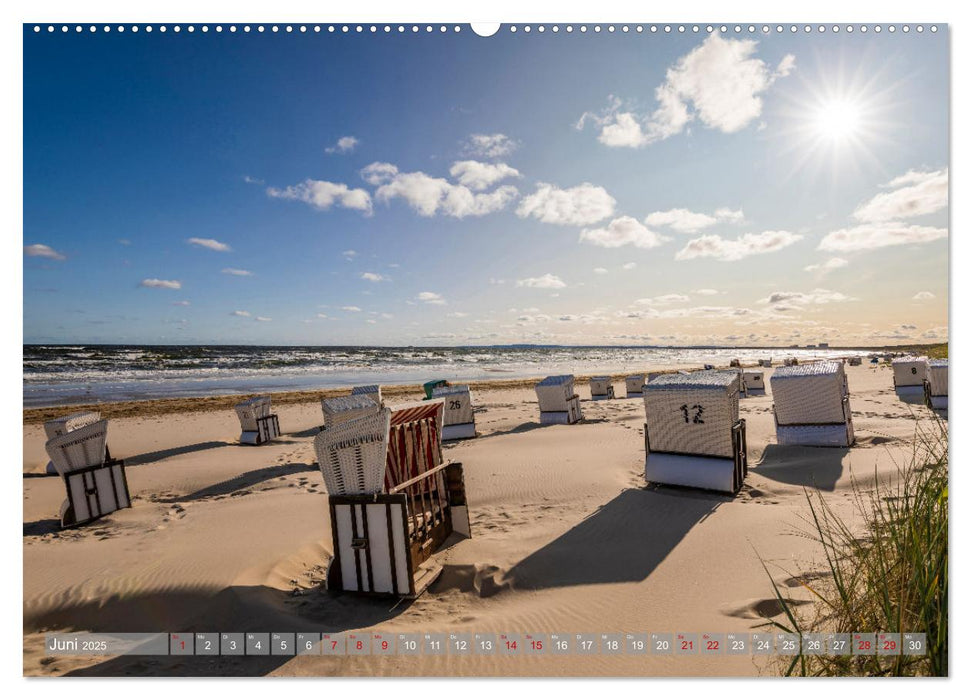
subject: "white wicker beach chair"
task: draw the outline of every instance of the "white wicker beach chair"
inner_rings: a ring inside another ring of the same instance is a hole
[[[927,362],[925,386],[925,401],[930,408],[947,410],[948,406],[948,359],[932,359]]]
[[[625,378],[626,392],[627,398],[643,398],[643,389],[646,379],[644,374],[629,375]]]
[[[260,445],[280,435],[280,430],[278,416],[272,413],[271,398],[267,396],[260,396],[236,404],[235,409],[239,418],[242,430],[240,440],[241,444]]]
[[[685,374],[663,374],[644,385],[645,419],[645,476],[648,482],[692,487],[734,493],[738,491],[747,473],[747,453],[744,420],[739,418],[739,374],[735,371],[704,370]]]
[[[67,496],[60,510],[61,527],[67,527],[81,525],[131,505],[123,460],[111,460],[106,453],[108,420],[100,420],[76,428],[48,440],[45,448],[56,470],[64,480]]]
[[[614,389],[610,377],[606,376],[595,376],[590,378],[590,385],[591,399],[596,400],[614,399]]]
[[[380,406],[383,406],[383,399],[380,385],[364,385],[360,386],[352,387],[351,394],[353,396],[364,395],[369,397]]]
[[[927,377],[927,357],[902,356],[904,357],[894,358],[891,363],[895,391],[901,399],[922,399],[924,392],[924,384]]]
[[[441,440],[451,440],[476,437],[473,402],[469,385],[455,385],[453,386],[440,386],[432,389],[432,399],[443,399],[444,405],[443,426]]]
[[[377,413],[381,408],[369,395],[361,395],[327,398],[321,400],[321,406],[324,419],[324,429],[328,428],[343,422]]]
[[[743,386],[745,387],[747,394],[760,393],[765,394],[765,375],[762,371],[754,370],[745,370],[743,373]]]
[[[772,357],[767,358],[759,359],[758,364],[761,367],[768,368],[772,367]]]
[[[101,420],[101,416],[100,412],[88,411],[82,411],[48,421],[44,423],[45,433],[48,440],[65,434],[79,428]],[[57,473],[53,461],[49,461],[46,467],[46,473],[51,474]]]
[[[780,445],[829,446],[850,447],[855,440],[846,374],[842,363],[835,361],[821,361],[803,365],[778,368],[769,379],[773,393],[777,440]]]
[[[540,424],[573,424],[582,418],[579,397],[574,390],[574,375],[556,375],[547,377],[538,383],[535,387],[540,409]]]
[[[370,414],[337,423],[320,432],[313,441],[320,468],[329,494],[343,496],[380,493],[384,487],[391,409],[384,408]]]

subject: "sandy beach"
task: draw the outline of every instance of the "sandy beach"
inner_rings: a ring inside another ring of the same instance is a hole
[[[445,570],[426,593],[413,602],[326,593],[321,584],[332,550],[326,493],[311,444],[321,422],[319,393],[275,399],[283,436],[260,447],[238,445],[239,425],[229,399],[211,399],[201,412],[170,405],[156,411],[106,407],[111,455],[125,459],[133,506],[82,528],[60,531],[56,517],[65,492],[60,478],[45,475],[43,412],[25,413],[23,441],[24,674],[42,675],[653,676],[719,676],[776,675],[777,659],[757,656],[551,655],[533,656],[187,657],[50,658],[44,652],[44,634],[53,631],[260,631],[541,633],[716,632],[764,631],[765,617],[780,613],[763,560],[777,584],[797,601],[810,598],[800,583],[820,569],[820,554],[805,536],[806,489],[818,488],[841,516],[854,519],[853,483],[866,490],[878,479],[892,479],[911,454],[916,418],[930,429],[932,411],[896,398],[889,366],[847,367],[857,443],[852,449],[781,447],[775,443],[771,393],[741,399],[741,416],[747,421],[749,476],[736,498],[686,489],[646,486],[644,478],[644,404],[640,398],[591,401],[587,384],[577,383],[585,419],[578,425],[539,426],[536,395],[526,382],[473,386],[479,437],[447,445],[447,458],[463,463],[474,535],[437,555]],[[385,394],[390,404],[421,397],[409,389]]]

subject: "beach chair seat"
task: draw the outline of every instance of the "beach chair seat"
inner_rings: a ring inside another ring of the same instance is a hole
[[[280,435],[280,430],[278,416],[272,412],[271,398],[267,396],[260,396],[238,403],[235,407],[242,429],[240,443],[250,445],[259,445],[274,439]]]
[[[596,376],[590,378],[590,390],[592,400],[605,400],[614,398],[614,388],[610,377],[606,376]]]
[[[770,383],[774,399],[773,408],[778,445],[827,446],[850,447],[855,440],[846,374],[843,364],[837,361],[822,361],[780,368],[771,375]]]
[[[472,395],[468,385],[457,385],[453,386],[440,386],[432,389],[432,398],[442,400],[444,405],[442,435],[442,441],[476,437],[476,431]]]
[[[743,373],[743,385],[747,394],[757,393],[761,394],[765,394],[765,375],[762,371],[754,370],[745,370]]]
[[[379,412],[381,408],[369,395],[361,395],[326,398],[321,400],[321,407],[324,420],[323,428],[325,429],[346,421],[375,414]]]
[[[574,390],[574,375],[556,375],[547,377],[535,385],[540,411],[540,424],[572,424],[582,419],[579,397]]]
[[[364,385],[352,387],[351,394],[353,396],[358,396],[362,395],[370,397],[374,402],[380,406],[383,406],[383,402],[382,393],[380,385]]]
[[[444,400],[435,399],[392,409],[382,408],[379,413],[342,422],[321,432],[315,440],[315,447],[328,490],[334,554],[327,576],[329,590],[412,598],[419,596],[443,569],[431,556],[455,533],[471,536],[462,465],[443,461],[441,446],[445,408]]]
[[[131,502],[123,460],[113,460],[107,454],[107,420],[98,420],[53,437],[46,442],[45,448],[56,470],[63,478],[67,496],[60,510],[61,528],[83,525],[123,508],[131,507]]]
[[[745,421],[739,417],[739,402],[740,378],[737,371],[702,370],[686,374],[663,374],[644,385],[645,421],[645,479],[651,483],[691,487],[735,494],[740,489],[748,470]]]
[[[643,398],[643,389],[646,379],[645,374],[636,374],[634,375],[630,375],[625,378],[626,396],[628,398]]]
[[[948,359],[932,359],[927,362],[926,371],[926,377],[924,385],[925,391],[925,403],[929,408],[945,410],[948,408]]]
[[[927,357],[904,356],[891,359],[891,364],[895,392],[900,399],[910,402],[922,401],[924,397],[924,384],[927,377]]]

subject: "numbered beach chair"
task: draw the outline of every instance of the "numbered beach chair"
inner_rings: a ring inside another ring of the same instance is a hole
[[[917,398],[922,399],[924,394],[924,384],[927,377],[927,357],[904,356],[891,360],[894,388],[899,398],[904,400]]]
[[[429,380],[423,384],[423,390],[425,394],[425,398],[429,399],[433,398],[435,388],[450,386],[449,385],[448,381],[443,379]]]
[[[785,358],[783,362],[783,366],[788,367],[792,366],[796,366],[800,363],[796,357],[788,357],[790,358]]]
[[[471,536],[462,465],[443,461],[441,446],[444,402],[435,400],[397,409],[381,408],[377,413],[345,421],[320,432],[313,443],[328,491],[334,556],[327,574],[328,589],[342,591],[413,598],[421,594],[442,570],[431,557],[453,533]]]
[[[238,403],[235,407],[242,429],[240,443],[250,445],[260,445],[279,436],[280,430],[278,416],[272,413],[271,400],[269,396],[260,396]]]
[[[61,528],[83,525],[123,508],[131,507],[124,462],[110,458],[107,453],[107,420],[98,420],[53,437],[46,442],[45,448],[57,473],[63,478],[67,495],[60,511]]]
[[[574,390],[574,375],[556,375],[547,377],[538,383],[535,387],[540,409],[540,424],[572,424],[582,419],[579,397]]]
[[[745,370],[742,375],[743,385],[747,395],[761,394],[765,394],[765,376],[763,372],[758,370]]]
[[[732,493],[738,492],[748,471],[745,421],[739,417],[739,376],[736,371],[695,371],[689,374],[664,374],[648,382],[644,387],[645,417],[645,477],[648,482],[690,487]]]
[[[378,406],[383,406],[382,394],[380,385],[364,385],[351,388],[351,396],[357,396],[362,395],[370,397]]]
[[[610,377],[606,376],[596,376],[590,378],[590,390],[592,400],[605,400],[614,398],[614,388]]]
[[[79,428],[101,420],[101,415],[99,412],[87,411],[81,411],[48,421],[44,423],[45,433],[48,440],[65,434]],[[49,461],[46,467],[46,473],[51,474],[57,474],[53,461]],[[106,454],[110,454],[106,445]]]
[[[850,366],[862,366],[862,358],[859,356],[854,356],[847,359]]]
[[[773,407],[778,445],[788,445],[850,447],[855,441],[846,374],[842,363],[835,361],[822,361],[802,365],[778,368],[769,379],[775,403]]]
[[[759,367],[768,368],[772,367],[772,358],[771,357],[759,359],[758,363]]]
[[[442,440],[444,441],[476,437],[473,402],[469,385],[457,385],[455,386],[440,386],[432,389],[432,398],[441,399],[444,405],[444,411],[442,433]]]
[[[730,360],[729,366],[732,368],[741,368],[741,363],[739,359],[737,358],[733,358],[735,359]]]
[[[933,409],[941,409],[946,410],[948,406],[948,359],[932,359],[927,362],[926,369],[925,392],[925,401],[927,406]]]
[[[328,428],[346,421],[378,413],[381,407],[369,396],[363,394],[341,397],[326,398],[321,400],[321,405],[324,421],[322,429]]]
[[[638,374],[625,377],[626,393],[626,398],[643,398],[643,388],[646,378],[644,374]]]

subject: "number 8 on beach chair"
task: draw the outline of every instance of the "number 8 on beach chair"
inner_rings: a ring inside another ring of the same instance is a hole
[[[574,390],[574,375],[559,375],[546,377],[535,386],[540,410],[540,424],[572,424],[582,419],[579,397]]]
[[[770,379],[774,402],[774,411],[778,445],[788,445],[850,447],[855,441],[846,375],[842,362],[832,361],[823,361],[814,363],[777,368]]]
[[[45,448],[57,472],[64,479],[67,495],[60,512],[61,528],[85,524],[118,510],[131,506],[124,461],[111,459],[107,454],[107,420],[99,420],[56,436],[47,441]]]
[[[676,373],[660,375],[644,386],[645,416],[645,478],[649,482],[706,489],[734,494],[739,490],[748,471],[745,421],[739,417],[739,376],[737,371],[705,371],[684,374]]]
[[[432,389],[432,399],[442,399],[444,403],[444,414],[442,432],[442,440],[451,440],[476,437],[474,414],[471,392],[468,385],[457,385],[453,386],[440,386]]]
[[[328,491],[334,556],[327,575],[328,589],[343,591],[414,598],[421,594],[442,570],[431,557],[453,533],[471,536],[461,464],[443,461],[441,447],[443,402],[434,400],[393,410],[386,407],[373,414],[344,421],[317,434],[314,445]]]
[[[923,398],[925,381],[927,377],[927,358],[909,356],[893,359],[891,363],[893,374],[893,380],[895,391],[900,399]]]

